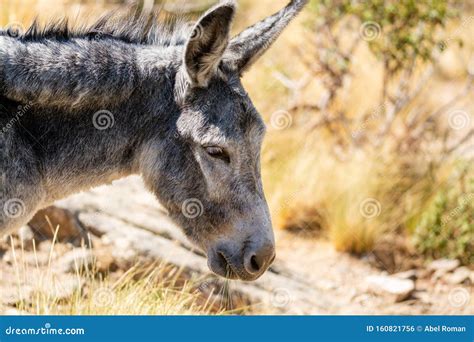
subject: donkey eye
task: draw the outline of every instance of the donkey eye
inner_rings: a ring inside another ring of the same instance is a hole
[[[205,149],[209,156],[218,159],[225,161],[226,163],[230,163],[230,158],[228,154],[223,148],[214,146],[206,146]]]

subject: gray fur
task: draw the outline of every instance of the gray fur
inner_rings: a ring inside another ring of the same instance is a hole
[[[238,70],[241,74],[247,70],[258,58],[264,54],[280,35],[284,29],[290,22],[303,8],[307,4],[309,0],[292,0],[284,9],[246,29],[231,41],[224,57],[224,61],[232,65],[234,70]]]
[[[0,205],[0,232],[7,233],[26,223],[36,211],[68,195],[132,174],[141,174],[146,184],[194,243],[207,253],[210,269],[223,276],[251,280],[258,278],[274,259],[274,240],[269,213],[262,187],[260,172],[260,151],[265,128],[262,120],[240,82],[240,73],[267,49],[306,1],[294,1],[278,14],[247,30],[233,40],[229,40],[229,31],[235,9],[234,1],[222,2],[207,12],[194,27],[176,22],[172,30],[155,22],[155,18],[142,16],[118,20],[113,16],[106,17],[90,28],[70,29],[64,21],[41,29],[36,23],[21,37],[12,37],[0,30]],[[198,212],[187,213],[189,203],[198,205]],[[204,30],[196,36],[196,29]]]

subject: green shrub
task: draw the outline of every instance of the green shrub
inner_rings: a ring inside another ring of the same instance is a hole
[[[414,233],[415,243],[418,250],[425,255],[432,258],[440,258],[445,257],[458,259],[465,264],[474,264],[474,178],[473,167],[470,172],[466,171],[460,176],[455,177],[456,181],[451,181],[438,191],[433,200],[428,207],[423,213]]]

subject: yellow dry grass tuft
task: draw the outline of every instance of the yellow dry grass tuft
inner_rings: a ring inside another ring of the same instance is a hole
[[[221,314],[225,312],[220,309],[211,293],[207,297],[197,290],[196,284],[186,279],[181,270],[163,263],[150,265],[146,267],[138,265],[129,269],[120,276],[115,275],[105,275],[97,270],[95,262],[88,266],[75,262],[75,274],[61,274],[55,266],[53,259],[55,253],[55,238],[52,242],[47,265],[41,267],[36,252],[36,243],[32,240],[36,266],[32,267],[25,260],[25,250],[22,242],[19,250],[15,249],[13,238],[10,238],[14,269],[17,281],[16,291],[21,299],[16,305],[17,310],[24,313],[40,315],[198,315]]]
[[[355,151],[351,157],[344,160],[338,159],[329,145],[320,137],[306,137],[303,144],[293,151],[293,156],[285,166],[274,163],[272,171],[267,171],[267,176],[280,175],[269,180],[270,204],[275,225],[279,228],[295,230],[315,231],[328,237],[337,250],[359,254],[372,250],[379,239],[388,234],[400,234],[408,221],[423,210],[426,199],[436,190],[437,186],[429,176],[429,164],[427,160],[413,156],[400,156],[389,149],[366,151]],[[442,169],[436,170],[438,179],[442,179]]]

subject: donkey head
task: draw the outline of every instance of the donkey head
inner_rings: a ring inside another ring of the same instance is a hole
[[[207,253],[209,268],[219,275],[232,279],[253,280],[262,275],[275,258],[275,244],[269,212],[263,191],[260,172],[260,152],[265,130],[264,123],[241,84],[240,77],[269,47],[291,20],[302,8],[307,0],[291,1],[285,9],[249,28],[233,39],[228,38],[235,11],[235,2],[223,1],[201,17],[181,52],[182,60],[176,74],[175,101],[179,109],[179,116],[175,123],[174,134],[159,157],[159,176],[153,178],[153,187],[173,219],[183,227],[187,236]],[[170,194],[164,199],[163,192]]]

